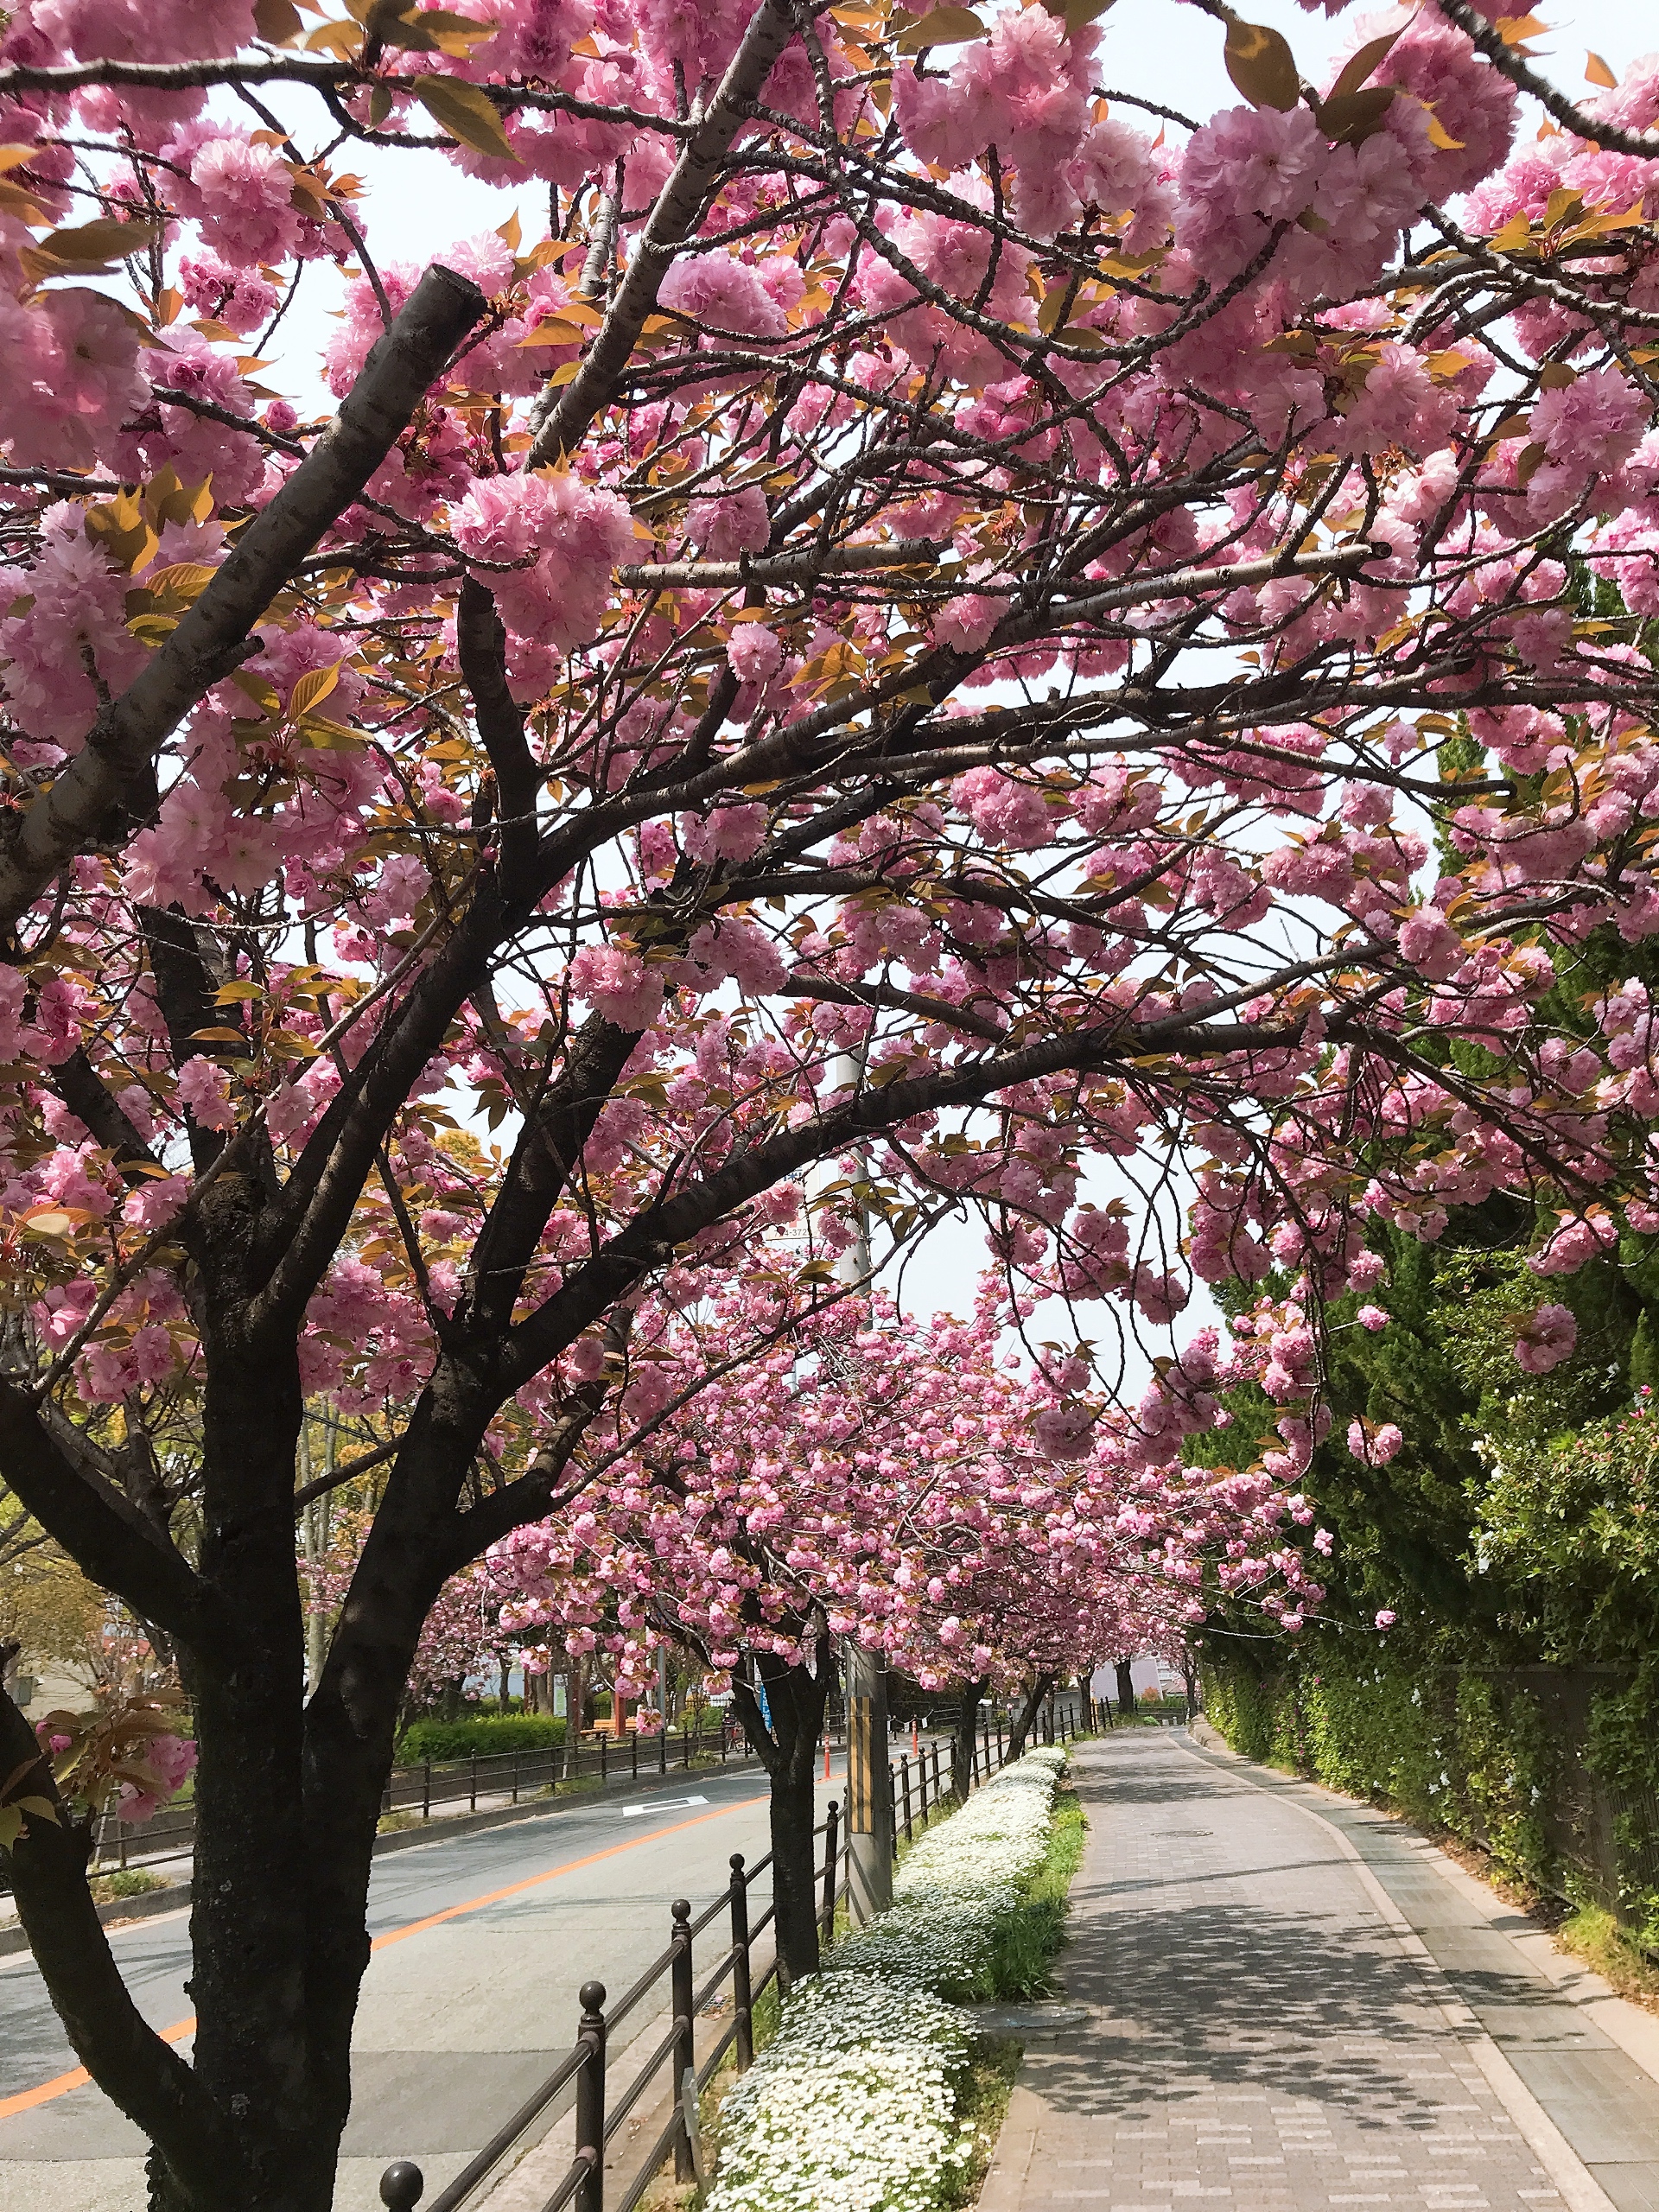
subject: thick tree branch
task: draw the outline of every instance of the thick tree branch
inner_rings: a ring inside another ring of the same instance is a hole
[[[51,1433],[47,1420],[14,1382],[0,1376],[0,1475],[33,1517],[63,1547],[93,1582],[120,1593],[137,1611],[195,1650],[230,1645],[232,1637],[209,1594],[180,1554],[162,1540],[134,1505],[85,1460],[79,1466]]]
[[[161,1164],[94,1068],[84,1048],[79,1048],[51,1071],[52,1085],[65,1105],[83,1122],[96,1141],[113,1154],[118,1166],[157,1166]]]
[[[889,984],[850,985],[816,975],[794,970],[789,979],[791,991],[804,999],[872,1009],[891,1009],[912,1013],[931,1023],[940,1023],[993,1043],[1001,1043],[1006,1034],[1005,1027],[957,1004]]]
[[[26,1830],[0,1858],[7,1868],[36,1965],[76,2054],[107,2094],[149,2137],[200,2212],[234,2196],[235,2153],[191,2068],[143,2018],[118,1971],[86,1877],[91,1834],[64,1803],[29,1722],[3,1688],[0,1688],[0,1784],[11,1779],[9,1798],[41,1800],[52,1810],[28,1812]],[[11,1651],[0,1646],[0,1670]]]
[[[899,1079],[860,1090],[840,1107],[735,1152],[716,1173],[645,1208],[587,1262],[569,1269],[560,1289],[511,1331],[497,1370],[503,1398],[521,1387],[649,1272],[704,1229],[816,1160],[878,1139],[919,1114],[981,1103],[1000,1091],[1068,1071],[1084,1072],[1125,1064],[1150,1047],[1175,1058],[1217,1058],[1294,1048],[1302,1034],[1302,1022],[1219,1024],[1182,1013],[1140,1027],[1125,1018],[1051,1035],[935,1074]],[[1337,1017],[1327,1030],[1333,1041],[1344,1041],[1347,1027]]]
[[[1463,31],[1493,67],[1535,99],[1563,127],[1606,149],[1649,159],[1659,158],[1659,136],[1629,131],[1590,115],[1531,68],[1523,54],[1505,43],[1498,29],[1465,0],[1437,0],[1440,13]]]
[[[489,590],[470,575],[461,581],[457,613],[457,650],[461,672],[473,696],[476,725],[496,779],[501,878],[507,896],[522,888],[533,862],[537,844],[535,815],[542,779],[526,743],[524,716],[511,693],[507,672],[505,633]]]
[[[908,540],[871,544],[790,548],[777,555],[752,555],[728,561],[696,560],[625,564],[616,570],[618,583],[627,588],[729,588],[750,584],[763,587],[810,585],[825,575],[931,568],[947,549],[931,540]]]
[[[48,794],[20,816],[0,852],[0,931],[9,931],[61,867],[98,842],[111,815],[152,769],[160,749],[187,714],[250,654],[252,629],[296,568],[368,482],[458,343],[483,312],[483,296],[467,280],[434,265],[373,351],[334,424],[267,506],[239,536],[224,565],[127,690],[100,711],[84,744]]]

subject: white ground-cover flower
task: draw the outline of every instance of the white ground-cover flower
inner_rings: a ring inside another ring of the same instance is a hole
[[[980,1988],[989,1965],[997,1923],[1019,1904],[1018,1884],[1040,1864],[1046,1852],[1053,1796],[1065,1753],[1058,1748],[1042,1747],[1004,1770],[946,1821],[924,1834],[895,1875],[893,1909],[842,1942],[829,1962],[832,1969],[869,1969],[931,1989],[968,1996]]]
[[[817,1977],[801,1986],[790,1999],[779,2035],[729,2094],[721,2113],[719,2171],[706,2212],[932,2212],[949,2176],[969,2156],[972,2136],[956,2120],[957,2083],[969,2050],[967,2024],[958,2010],[915,1988],[894,1985],[873,1974],[846,1972]]]
[[[1042,1861],[1062,1751],[1043,1748],[1007,1769],[916,1846],[896,1876],[894,1908],[837,1946],[823,1974],[801,1985],[787,2001],[778,2035],[728,2095],[721,2113],[719,2170],[705,2212],[935,2212],[950,2178],[972,2153],[972,2132],[956,2119],[958,2085],[969,2054],[970,2031],[963,2013],[933,1993],[940,1987],[973,1987],[988,1964],[997,1918],[1018,1904],[1018,1882]]]

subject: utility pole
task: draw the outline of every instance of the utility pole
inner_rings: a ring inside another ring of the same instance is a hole
[[[855,1637],[846,1644],[846,1688],[849,1861],[849,1913],[855,1924],[862,1924],[892,1905],[893,1830],[886,1669],[883,1654],[866,1649]],[[871,1272],[867,1213],[861,1202],[855,1207],[854,1239],[837,1265],[843,1283],[867,1281]],[[842,1052],[835,1062],[833,1088],[851,1091],[862,1081],[862,1056]]]
[[[301,1529],[303,1556],[309,1569],[319,1570],[329,1544],[332,1496],[326,1491],[302,1508]],[[326,1662],[330,1625],[317,1603],[315,1588],[308,1594],[305,1621],[307,1694],[315,1690]],[[333,1476],[336,1465],[337,1437],[333,1408],[325,1404],[322,1414],[326,1443],[323,1475]],[[310,1415],[308,1410],[301,1423],[300,1455],[302,1483],[308,1485],[315,1477],[310,1438]]]

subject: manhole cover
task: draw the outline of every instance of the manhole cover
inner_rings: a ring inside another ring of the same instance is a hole
[[[1055,2003],[979,2005],[964,2008],[976,2028],[984,2034],[1024,2038],[1073,2029],[1085,2024],[1088,2016],[1085,2008]]]

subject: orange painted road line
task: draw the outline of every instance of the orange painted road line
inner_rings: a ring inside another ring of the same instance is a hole
[[[0,2119],[10,2117],[53,2100],[73,2089],[88,2084],[92,2078],[85,2068],[77,2068],[35,2088],[0,2101]],[[174,2024],[159,2031],[162,2040],[169,2043],[180,2042],[194,2032],[197,2022],[193,2015],[189,2019]]]
[[[642,1847],[645,1843],[695,1827],[735,1810],[750,1809],[768,1801],[763,1796],[727,1805],[604,1849],[457,1904],[382,1934],[372,1941],[372,1951],[378,1951],[459,1916]],[[85,2068],[77,2068],[33,2088],[0,2101],[0,2120],[18,2114],[88,2084],[92,2077]],[[195,2015],[158,2031],[163,2042],[176,2043],[194,2035],[197,2024]]]

